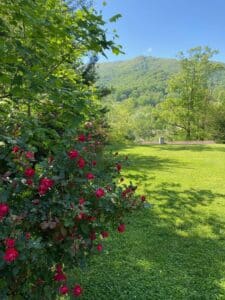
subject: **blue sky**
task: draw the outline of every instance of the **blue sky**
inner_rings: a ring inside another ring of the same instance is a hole
[[[104,8],[102,5],[103,0],[95,0],[96,8],[103,11],[104,18],[107,19],[113,15],[119,13],[123,15],[121,19],[114,23],[107,26],[110,33],[114,27],[119,35],[118,43],[122,45],[126,54],[122,56],[117,56],[108,54],[108,60],[111,61],[129,59],[141,55],[150,55],[160,57],[175,57],[178,52],[182,50],[184,51],[192,47],[199,46],[208,46],[214,49],[217,49],[221,52],[214,58],[225,62],[225,0],[130,0],[106,0],[107,4]]]

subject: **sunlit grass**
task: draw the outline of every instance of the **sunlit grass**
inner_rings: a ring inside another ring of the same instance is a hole
[[[130,166],[122,173],[139,185],[139,194],[145,193],[152,206],[150,210],[144,210],[128,217],[126,221],[128,230],[124,234],[112,233],[110,238],[105,244],[105,252],[92,258],[88,268],[83,272],[74,276],[85,288],[83,299],[93,300],[106,299],[151,299],[156,300],[181,299],[225,299],[225,146],[221,145],[199,146],[164,146],[132,146],[125,149],[120,149],[120,154],[129,156]]]

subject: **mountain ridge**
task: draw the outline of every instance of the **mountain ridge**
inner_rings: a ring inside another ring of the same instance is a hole
[[[167,94],[167,84],[169,79],[180,70],[179,60],[172,58],[164,58],[149,56],[139,56],[132,59],[121,61],[99,63],[97,67],[99,79],[97,84],[111,88],[112,88],[112,94],[105,100],[120,101],[130,99],[138,105],[150,105],[154,106],[163,101]],[[224,70],[214,75],[213,81],[217,84],[225,86],[225,72]],[[221,64],[225,65],[222,61]]]
[[[105,86],[112,87],[114,90],[110,97],[117,101],[122,101],[131,97],[134,101],[144,104],[150,104],[154,105],[159,102],[162,101],[166,93],[167,81],[172,75],[179,71],[179,62],[175,59],[160,58],[149,56],[139,56],[130,60],[114,62],[110,62],[98,64],[98,71],[99,79],[98,84]]]

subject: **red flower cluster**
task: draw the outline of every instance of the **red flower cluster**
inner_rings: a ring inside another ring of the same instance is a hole
[[[103,248],[102,244],[98,244],[97,247],[98,252],[100,252],[104,249]]]
[[[69,288],[65,285],[64,285],[60,287],[59,290],[60,295],[64,295],[68,294],[69,290]]]
[[[30,151],[28,151],[25,153],[25,157],[30,160],[34,160],[34,153]]]
[[[0,203],[0,220],[8,214],[9,210],[9,206],[5,203]]]
[[[73,149],[74,150],[69,151],[68,155],[71,160],[77,158],[79,156],[79,152],[78,151]]]
[[[12,152],[15,153],[19,152],[20,148],[18,146],[14,146],[12,149]]]
[[[78,141],[83,142],[87,141],[86,140],[86,138],[84,134],[80,134],[78,137]]]
[[[54,281],[61,282],[63,282],[67,280],[66,274],[64,273],[63,272],[62,267],[61,265],[57,265],[56,268],[56,274],[54,276]],[[80,296],[82,294],[83,290],[80,285],[76,284],[73,289],[73,295],[76,297]],[[69,290],[68,286],[65,284],[63,284],[63,285],[59,287],[59,293],[60,295],[64,295],[68,294]]]
[[[126,228],[125,224],[120,224],[117,229],[118,229],[119,234],[120,233],[123,233],[124,232]]]
[[[33,177],[35,174],[35,170],[31,168],[27,168],[24,172],[24,175],[27,177]]]
[[[122,197],[124,198],[128,197],[132,194],[134,193],[134,189],[133,189],[130,187],[126,188],[122,193]]]
[[[29,178],[26,180],[26,184],[28,185],[32,185],[33,184],[33,180]]]
[[[19,257],[19,252],[14,248],[7,248],[5,253],[3,257],[3,258],[6,262],[10,263],[17,259],[18,255]]]
[[[79,205],[83,205],[85,203],[85,199],[84,198],[80,198],[79,201]]]
[[[83,290],[80,285],[76,284],[73,289],[73,294],[75,297],[79,297],[83,292]]]
[[[49,189],[51,189],[54,184],[54,181],[52,179],[46,178],[42,178],[40,181],[40,182],[39,186],[38,191],[41,196],[46,194]]]
[[[15,246],[15,239],[7,238],[6,238],[4,242],[7,249],[8,248],[14,248]]]
[[[86,176],[88,180],[92,180],[96,177],[91,173],[88,173]]]
[[[65,273],[63,273],[62,268],[62,266],[61,265],[57,265],[56,268],[56,274],[54,276],[54,280],[57,281],[66,281],[67,278]]]
[[[102,237],[105,238],[109,237],[109,232],[105,231],[104,231],[102,232],[101,233]]]
[[[86,162],[85,164],[85,160],[81,157],[80,157],[77,163],[77,166],[82,169],[83,167],[84,169]]]
[[[7,263],[10,263],[17,259],[19,255],[19,253],[15,247],[15,240],[10,238],[6,238],[5,241],[6,250],[4,255],[3,258]]]
[[[97,198],[100,198],[104,196],[105,195],[105,191],[101,188],[100,188],[96,190],[95,194]]]

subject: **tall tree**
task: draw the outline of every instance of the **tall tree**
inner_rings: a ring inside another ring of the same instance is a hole
[[[211,49],[207,47],[197,47],[189,50],[186,55],[182,52],[179,54],[181,70],[168,81],[168,95],[166,101],[161,104],[162,112],[162,117],[173,130],[177,132],[183,132],[186,140],[197,139],[204,139],[207,135],[208,119],[210,111],[210,107],[213,101],[211,79],[213,74],[218,70],[222,68],[221,65],[210,60],[217,51]]]

